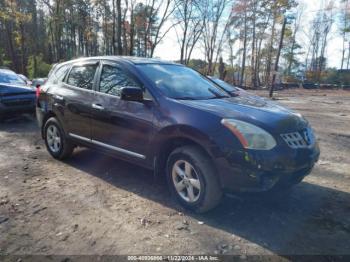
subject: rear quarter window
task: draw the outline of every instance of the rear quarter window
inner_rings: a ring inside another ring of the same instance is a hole
[[[63,81],[71,66],[70,64],[66,64],[66,65],[59,66],[55,69],[54,70],[50,76],[48,80],[48,83],[51,83],[56,84],[62,82],[64,82]]]

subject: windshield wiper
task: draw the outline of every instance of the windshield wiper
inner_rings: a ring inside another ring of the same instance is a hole
[[[192,97],[188,97],[184,96],[186,97],[176,97],[172,99],[181,100],[196,100],[196,99]]]
[[[229,96],[221,95],[216,95],[213,97],[207,99],[216,99],[229,98]]]
[[[208,88],[208,91],[212,92],[211,93],[215,95],[215,97],[209,99],[227,98],[230,96],[220,94],[218,93],[214,90],[210,88]]]
[[[229,92],[232,97],[236,97],[240,96],[239,91],[231,91]]]

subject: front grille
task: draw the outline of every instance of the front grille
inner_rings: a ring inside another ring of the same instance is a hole
[[[280,134],[283,139],[288,145],[290,147],[294,149],[305,148],[307,148],[314,144],[315,139],[314,138],[313,132],[311,128],[307,128],[307,129],[297,132],[288,133],[284,134]]]

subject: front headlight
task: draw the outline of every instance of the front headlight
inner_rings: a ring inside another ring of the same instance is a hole
[[[248,149],[259,150],[269,150],[273,149],[276,145],[276,140],[272,136],[272,135],[267,132],[259,127],[249,123],[243,121],[231,119],[224,119],[220,122],[231,131],[240,141],[244,148]]]

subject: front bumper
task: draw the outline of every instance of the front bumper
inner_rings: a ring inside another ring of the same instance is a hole
[[[234,153],[236,154],[228,154],[224,157],[215,160],[220,175],[221,184],[225,191],[232,192],[264,192],[284,186],[289,186],[300,183],[312,170],[320,155],[320,151],[317,142],[312,147],[303,149],[294,149],[284,146],[279,146],[270,151],[258,151],[250,150]]]
[[[23,113],[34,113],[35,111],[35,99],[33,99],[33,100],[29,102],[28,101],[24,102],[26,103],[20,104],[21,103],[13,105],[5,103],[0,101],[0,116],[10,116]]]

